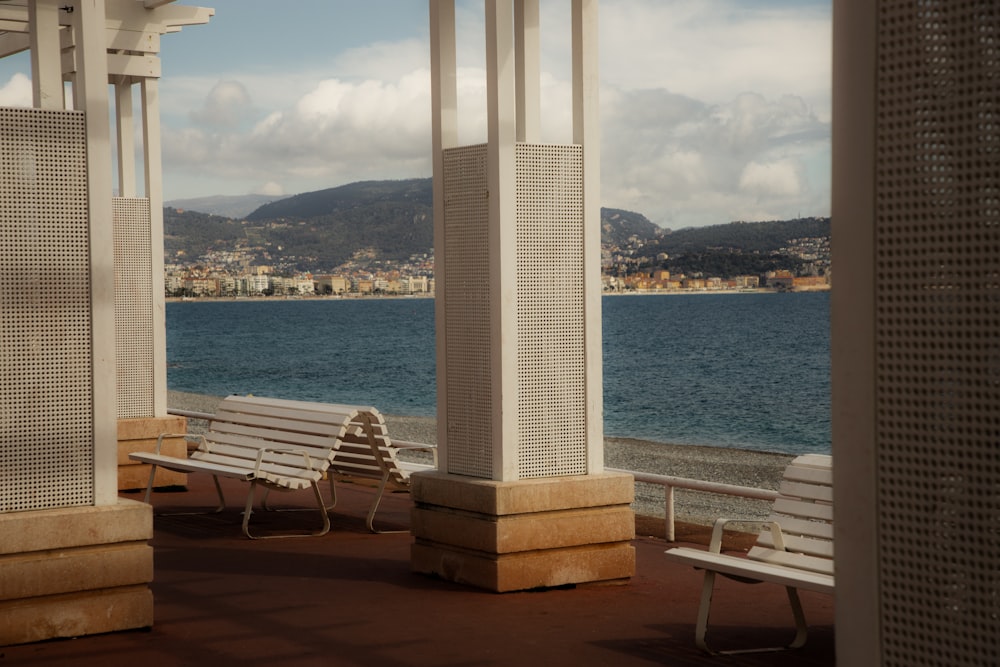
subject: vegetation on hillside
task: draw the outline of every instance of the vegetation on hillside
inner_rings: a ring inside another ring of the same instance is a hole
[[[275,266],[284,271],[327,272],[360,255],[376,260],[401,261],[433,251],[433,199],[431,178],[393,181],[368,181],[297,195],[263,205],[241,221],[188,210],[164,209],[166,261],[190,263],[214,253],[240,251],[255,263]],[[829,218],[754,223],[740,222],[668,232],[636,212],[606,208],[601,210],[601,244],[615,255],[628,258],[629,272],[657,265],[675,274],[715,276],[752,275],[780,269],[798,270],[805,261],[784,250],[792,239],[829,237]]]

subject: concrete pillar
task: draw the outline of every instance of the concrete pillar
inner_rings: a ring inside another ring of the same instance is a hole
[[[634,573],[632,477],[603,472],[599,246],[599,140],[597,118],[597,1],[573,0],[574,144],[540,144],[538,0],[486,0],[487,145],[457,146],[454,0],[431,0],[432,71],[437,302],[439,471],[414,476],[413,569],[497,591],[627,579]]]

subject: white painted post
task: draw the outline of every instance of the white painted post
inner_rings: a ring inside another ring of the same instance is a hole
[[[65,107],[61,62],[59,30],[59,4],[54,0],[36,0],[28,4],[33,97],[34,108],[61,110]]]
[[[493,479],[501,481],[518,479],[517,458],[517,366],[509,361],[516,359],[516,290],[515,179],[516,99],[512,16],[513,12],[512,0],[487,0],[486,26],[487,98],[487,178],[489,198],[489,230],[491,298],[490,309],[491,319],[497,326],[497,342],[490,351],[491,374],[494,400],[492,420],[494,442],[500,443],[499,454],[493,461]]]
[[[117,137],[118,182],[118,192],[121,197],[136,197],[135,155],[132,86],[125,76],[120,78],[124,79],[115,84],[115,110]]]
[[[76,108],[86,112],[88,191],[91,271],[94,469],[94,497],[96,505],[109,505],[117,502],[117,400],[116,365],[114,252],[111,157],[105,1],[101,0],[74,0],[72,17],[76,40],[77,70],[73,89]]]
[[[153,399],[154,417],[167,417],[165,306],[164,262],[162,249],[164,241],[163,218],[162,151],[160,125],[158,80],[153,78],[143,78],[140,83],[142,113],[145,181],[144,186],[150,209],[150,230],[152,297],[152,307]]]
[[[445,232],[443,150],[457,146],[457,73],[455,11],[454,0],[430,0],[431,80],[432,96],[432,145],[435,261],[434,272],[437,277],[435,307],[436,357],[439,361],[436,368],[438,465],[441,470],[448,470],[448,404],[444,397],[447,396],[447,372],[444,364],[447,342],[445,319],[446,313],[446,299],[443,295],[446,271]]]
[[[585,285],[586,375],[588,474],[598,474],[604,471],[602,339],[601,324],[602,293],[600,263],[600,142],[599,119],[598,22],[598,0],[572,0],[573,124],[573,141],[583,146],[583,233],[584,237],[583,270]]]
[[[517,142],[538,142],[540,135],[540,49],[539,0],[515,0],[516,88],[517,130]]]

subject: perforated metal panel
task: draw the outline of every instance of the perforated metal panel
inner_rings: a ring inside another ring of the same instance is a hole
[[[520,478],[586,474],[586,397],[583,250],[583,175],[582,146],[575,145],[516,144],[517,369],[518,470]]]
[[[93,504],[93,464],[90,279],[84,117],[80,112],[0,108],[0,512]]]
[[[489,310],[490,298],[487,175],[487,146],[477,145],[444,150],[445,245],[447,268],[443,279],[439,276],[438,288],[446,299],[446,398],[447,402],[448,472],[488,479],[492,477],[493,439],[491,414],[493,402],[490,359],[493,338]]]
[[[880,2],[877,149],[877,291],[878,525],[883,664],[901,666],[995,664],[1000,654],[1000,292],[1000,81],[998,4],[992,2],[932,1],[884,1]]]
[[[154,417],[154,371],[153,356],[151,223],[149,201],[144,198],[114,198],[115,313],[118,419]]]

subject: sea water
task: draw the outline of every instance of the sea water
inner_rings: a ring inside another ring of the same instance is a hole
[[[604,431],[608,435],[674,443],[746,448],[791,453],[830,453],[829,294],[819,293],[687,294],[606,296],[603,300]],[[435,412],[434,307],[432,299],[352,299],[237,301],[205,300],[167,303],[168,387],[173,390],[220,396],[237,393],[329,402],[373,405],[386,414],[433,416]]]

